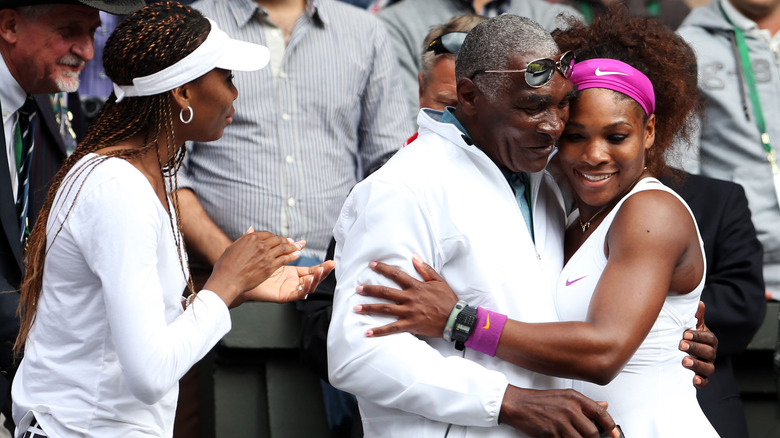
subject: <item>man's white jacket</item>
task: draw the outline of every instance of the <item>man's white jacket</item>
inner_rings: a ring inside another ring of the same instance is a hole
[[[367,339],[365,330],[392,322],[389,318],[355,314],[354,305],[379,301],[355,294],[359,284],[394,284],[369,269],[370,260],[383,261],[413,274],[412,257],[415,253],[441,273],[457,294],[471,305],[495,310],[524,322],[548,322],[556,320],[551,291],[562,266],[564,211],[563,199],[551,175],[545,171],[530,176],[531,200],[536,246],[532,241],[511,187],[499,169],[479,148],[468,144],[455,125],[437,122],[441,113],[425,110],[418,115],[419,138],[397,153],[385,166],[353,189],[344,206],[334,230],[336,240],[337,286],[328,340],[329,379],[335,387],[357,395],[366,437],[525,436],[506,425],[497,425],[500,407],[507,384],[536,389],[562,388],[561,380],[528,371],[503,361],[468,349],[463,353],[442,339],[419,338],[407,333]]]

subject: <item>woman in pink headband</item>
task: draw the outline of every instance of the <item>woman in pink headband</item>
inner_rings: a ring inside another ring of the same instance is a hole
[[[618,9],[595,19],[590,27],[572,21],[570,29],[554,34],[562,52],[575,49],[577,59],[570,77],[578,91],[553,164],[570,189],[577,207],[567,221],[564,250],[566,263],[554,289],[557,310],[562,323],[532,324],[509,320],[492,309],[478,308],[473,323],[457,315],[454,323],[469,325],[465,347],[509,361],[529,370],[575,379],[572,387],[594,400],[609,401],[609,412],[628,437],[718,436],[700,409],[696,397],[694,373],[680,365],[686,354],[677,349],[684,331],[698,325],[696,316],[705,276],[705,261],[702,243],[694,217],[684,200],[656,179],[665,167],[664,154],[677,134],[687,139],[689,116],[697,105],[695,58],[688,45],[658,22],[627,17]],[[448,292],[445,283],[431,268],[418,260],[414,264],[427,283],[420,283],[381,263],[375,268],[407,288],[415,287],[415,304],[404,298],[404,292],[373,286],[363,286],[363,294],[396,300],[401,306],[363,305],[360,312],[395,315],[403,322],[375,329],[369,335],[380,336],[401,329],[429,337],[453,325],[445,318],[431,318],[430,311],[438,307],[422,303],[424,290],[434,291],[438,304]]]
[[[719,436],[700,409],[694,388],[690,383],[693,373],[679,366],[685,355],[677,349],[682,332],[697,325],[696,314],[705,281],[706,265],[703,247],[694,216],[683,199],[656,179],[665,168],[664,155],[678,132],[684,139],[697,97],[695,59],[684,41],[657,23],[627,18],[616,10],[587,27],[577,25],[555,36],[561,50],[577,48],[577,60],[570,78],[579,92],[560,140],[555,164],[571,190],[577,209],[570,215],[565,236],[565,265],[558,280],[555,299],[560,320],[578,322],[512,329],[509,341],[516,357],[527,348],[528,339],[516,342],[533,330],[557,341],[545,341],[546,352],[536,358],[575,378],[572,388],[595,400],[609,401],[609,412],[628,437]],[[580,362],[573,370],[566,370],[566,360]],[[524,367],[529,359],[512,361]]]

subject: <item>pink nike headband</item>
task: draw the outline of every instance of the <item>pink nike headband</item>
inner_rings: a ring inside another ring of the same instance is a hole
[[[647,115],[654,114],[655,102],[654,89],[650,80],[643,73],[624,62],[612,59],[598,58],[577,62],[572,68],[571,79],[579,91],[591,88],[603,88],[612,90],[622,93],[638,102]]]

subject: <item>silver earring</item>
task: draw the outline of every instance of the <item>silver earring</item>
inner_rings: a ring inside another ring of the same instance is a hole
[[[189,116],[185,121],[184,116],[185,108],[184,110],[184,108],[180,110],[180,115],[179,113],[180,121],[185,124],[189,124],[192,120],[194,116],[194,110],[188,104],[188,107],[186,108],[189,112]]]

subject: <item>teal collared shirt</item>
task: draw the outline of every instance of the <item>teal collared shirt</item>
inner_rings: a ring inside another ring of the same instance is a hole
[[[464,134],[470,138],[469,134],[463,126],[459,121],[454,115],[453,110],[454,112],[454,107],[446,107],[444,111],[440,120],[441,123],[449,123],[454,125]]]
[[[524,172],[512,172],[502,168],[500,169],[515,194],[516,200],[523,216],[531,238],[535,242],[534,236],[532,218],[530,204],[529,175]],[[467,137],[469,142],[471,142],[471,137],[463,126],[453,114],[454,107],[446,107],[440,120],[441,123],[449,123],[454,125]]]

